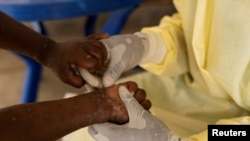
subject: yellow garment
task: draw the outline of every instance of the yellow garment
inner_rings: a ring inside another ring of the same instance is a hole
[[[145,28],[141,32],[149,32],[158,33],[165,42],[168,52],[161,64],[142,64],[141,66],[153,74],[146,73],[137,75],[126,79],[138,82],[139,86],[145,89],[154,106],[161,109],[161,113],[165,110],[184,117],[199,121],[200,125],[195,130],[187,129],[186,132],[172,129],[178,134],[183,136],[196,134],[194,140],[207,140],[206,131],[200,134],[196,131],[202,131],[207,128],[207,124],[216,122],[222,119],[227,119],[230,124],[229,118],[238,117],[249,115],[250,107],[250,41],[250,9],[250,1],[246,0],[237,1],[233,0],[175,0],[174,3],[178,12],[171,17],[167,16],[163,17],[159,25],[160,26]],[[176,123],[176,127],[191,126],[195,125],[192,123],[186,123],[175,118],[180,124]],[[157,115],[158,118],[162,119],[170,115],[166,114]],[[167,122],[166,123],[171,128],[171,123]]]
[[[207,141],[207,124],[221,123],[246,124],[250,124],[250,117],[246,117],[250,111],[250,20],[250,0],[175,0],[174,3],[179,12],[171,16],[167,16],[163,17],[159,25],[154,27],[144,28],[141,32],[153,32],[160,35],[164,41],[168,50],[164,60],[159,64],[146,64],[140,65],[148,71],[121,79],[119,82],[131,80],[137,82],[138,86],[145,89],[148,97],[152,102],[153,107],[151,112],[164,122],[172,131],[181,136],[189,136],[190,140],[203,141]]]
[[[161,76],[165,76],[184,77],[186,81],[185,83],[191,87],[195,85],[206,92],[206,94],[217,98],[230,99],[237,103],[237,105],[249,111],[250,107],[250,97],[247,95],[250,94],[250,87],[248,86],[250,69],[249,61],[250,59],[250,39],[250,18],[248,18],[250,14],[249,5],[250,7],[250,2],[246,0],[239,1],[231,0],[197,0],[186,1],[184,0],[176,0],[175,3],[179,13],[171,17],[165,16],[158,27],[144,28],[142,32],[154,32],[160,34],[168,47],[168,52],[164,61],[160,64],[147,64],[141,65],[147,70]]]

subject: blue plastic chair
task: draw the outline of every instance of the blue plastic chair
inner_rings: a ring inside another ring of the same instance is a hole
[[[95,32],[95,22],[98,14],[106,12],[110,12],[109,17],[105,24],[99,32],[108,33],[111,35],[118,34],[121,30],[125,23],[128,16],[138,5],[145,0],[0,0],[0,10],[4,12],[20,22],[31,22],[34,26],[34,30],[42,34],[47,35],[46,30],[42,23],[43,21],[64,19],[83,16],[88,16],[85,26],[85,36]],[[16,54],[26,62],[27,68],[26,76],[23,90],[22,103],[27,103],[36,101],[42,67],[40,64],[29,58],[22,55]]]

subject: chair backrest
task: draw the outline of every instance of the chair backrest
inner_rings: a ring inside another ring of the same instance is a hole
[[[91,15],[95,15],[100,13],[113,11],[122,8],[140,4],[140,3],[144,1],[145,0],[0,0],[0,10],[6,13],[11,16],[17,20],[22,21],[38,21],[53,20],[69,18],[81,16]]]

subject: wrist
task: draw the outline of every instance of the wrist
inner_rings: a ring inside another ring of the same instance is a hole
[[[101,123],[108,122],[111,118],[112,117],[113,105],[114,105],[111,99],[108,95],[105,89],[101,89],[101,90],[96,91],[95,90],[94,95],[96,94],[96,96],[92,99],[94,99],[93,104],[95,104],[96,110],[95,109],[96,113],[92,116],[95,116],[96,114],[98,121],[96,122]],[[91,95],[93,95],[92,93]]]
[[[144,47],[144,51],[143,56],[139,63],[141,64],[148,63],[161,63],[165,57],[166,53],[167,53],[167,49],[165,44],[163,40],[162,40],[160,35],[153,33],[142,32],[138,32],[134,34],[136,35],[140,38],[142,43]]]
[[[37,61],[46,66],[49,66],[50,62],[49,64],[50,61],[49,61],[51,57],[56,51],[58,47],[58,43],[55,42],[51,40],[52,41],[49,41],[43,44],[43,45],[39,53],[37,54],[39,54],[37,58],[38,59]]]
[[[110,97],[106,89],[105,90],[101,90],[101,95],[100,93],[101,100],[99,101],[102,101],[102,105],[100,105],[99,111],[101,111],[101,113],[99,114],[103,115],[104,120],[102,121],[106,122],[113,121],[114,117],[114,113],[116,113],[115,106],[116,108],[116,102],[112,99],[114,98]]]
[[[94,99],[96,100],[90,103],[94,103],[96,108],[97,113],[99,120],[98,122],[102,123],[105,122],[110,122],[118,124],[122,124],[128,122],[128,115],[127,110],[123,102],[122,102],[118,93],[118,86],[120,85],[116,85],[114,86],[108,87],[104,89],[101,89],[97,91],[96,91],[92,93],[97,95]]]

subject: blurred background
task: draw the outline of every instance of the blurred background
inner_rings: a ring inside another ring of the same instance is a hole
[[[0,101],[0,108],[17,104],[21,103],[21,97],[23,86],[26,68],[25,63],[14,54],[4,50],[0,50],[0,92],[1,96]],[[133,33],[141,30],[142,27],[153,26],[158,24],[162,16],[167,15],[171,15],[175,11],[174,6],[170,4],[168,0],[150,0],[138,7],[129,17],[121,33]],[[58,79],[52,72],[45,67],[43,67],[41,79],[39,87],[38,97],[37,101],[41,101],[58,99],[63,98],[64,94],[68,92],[84,93],[85,89],[84,88],[78,89],[65,84]],[[83,26],[87,18],[83,17],[69,19],[52,21],[45,21],[44,23],[50,37],[55,40],[59,42],[77,38],[83,38]],[[108,13],[104,13],[99,16],[97,29],[101,27],[107,17]],[[29,23],[23,23],[29,27]]]

